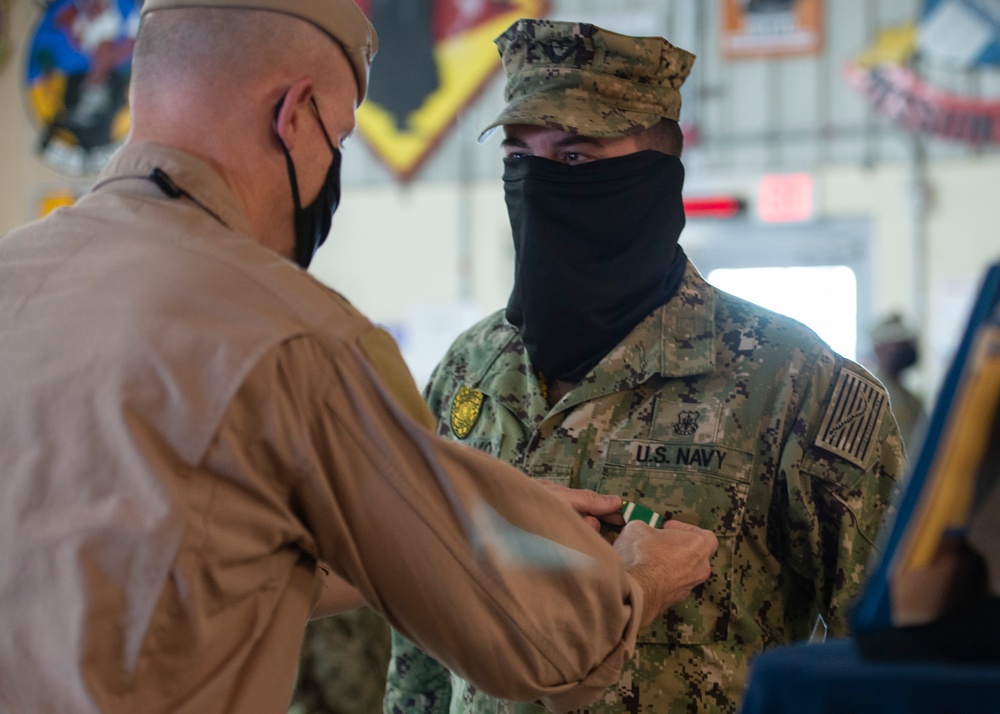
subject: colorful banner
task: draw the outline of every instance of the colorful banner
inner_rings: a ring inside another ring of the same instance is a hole
[[[454,123],[461,110],[471,103],[500,66],[498,52],[492,40],[521,17],[541,18],[548,13],[548,0],[359,0],[358,4],[371,20],[379,35],[380,47],[372,66],[369,94],[357,113],[358,131],[379,158],[402,182],[411,179]]]
[[[930,60],[960,68],[1000,64],[1000,4],[995,0],[925,0],[919,28],[919,46],[922,54]]]
[[[720,45],[723,55],[728,59],[737,59],[819,54],[823,46],[823,0],[723,0]]]
[[[49,166],[72,177],[98,172],[127,134],[129,126],[127,91],[131,68],[131,55],[138,23],[141,0],[54,0],[46,5],[30,42],[25,71],[25,93],[31,116],[38,128],[36,151]]]
[[[985,101],[967,98],[942,91],[928,84],[910,69],[898,65],[884,64],[866,68],[854,63],[845,68],[845,77],[850,84],[859,89],[879,112],[897,121],[909,130],[960,140],[975,145],[1000,142],[1000,101]]]

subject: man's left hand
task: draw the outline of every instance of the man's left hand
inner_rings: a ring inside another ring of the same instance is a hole
[[[602,522],[613,525],[620,526],[625,524],[620,512],[623,502],[621,497],[613,495],[599,494],[591,490],[573,489],[542,479],[538,482],[544,486],[554,495],[582,516],[585,522],[596,531],[600,532]]]

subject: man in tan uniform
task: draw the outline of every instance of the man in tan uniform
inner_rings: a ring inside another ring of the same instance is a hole
[[[365,89],[376,36],[351,0],[147,0],[134,54],[131,136],[78,204],[0,238],[0,593],[0,712],[282,713],[288,705],[304,624],[311,615],[365,602],[442,661],[489,692],[563,709],[584,704],[615,680],[640,628],[706,577],[715,536],[693,527],[661,531],[633,522],[613,549],[575,511],[602,515],[619,506],[617,498],[547,491],[497,460],[432,435],[422,404],[390,338],[302,270],[325,235],[339,195],[339,147]]]

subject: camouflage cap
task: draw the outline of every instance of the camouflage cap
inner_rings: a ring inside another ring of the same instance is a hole
[[[145,0],[141,12],[142,16],[152,11],[175,8],[218,8],[264,10],[290,15],[311,23],[326,33],[342,47],[351,65],[358,84],[359,102],[364,98],[367,88],[369,68],[378,47],[377,35],[372,25],[353,0]]]
[[[696,56],[658,37],[636,37],[619,34],[585,23],[519,19],[495,40],[507,77],[504,110],[479,136],[482,142],[497,126],[515,124],[542,126],[593,137],[617,137],[651,126],[663,118],[678,120],[681,106],[680,88],[690,72]]]

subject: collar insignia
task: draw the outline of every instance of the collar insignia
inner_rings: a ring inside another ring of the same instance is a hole
[[[698,427],[699,411],[688,411],[679,411],[677,423],[673,425],[673,429],[674,433],[680,436],[689,436],[695,434]]]

